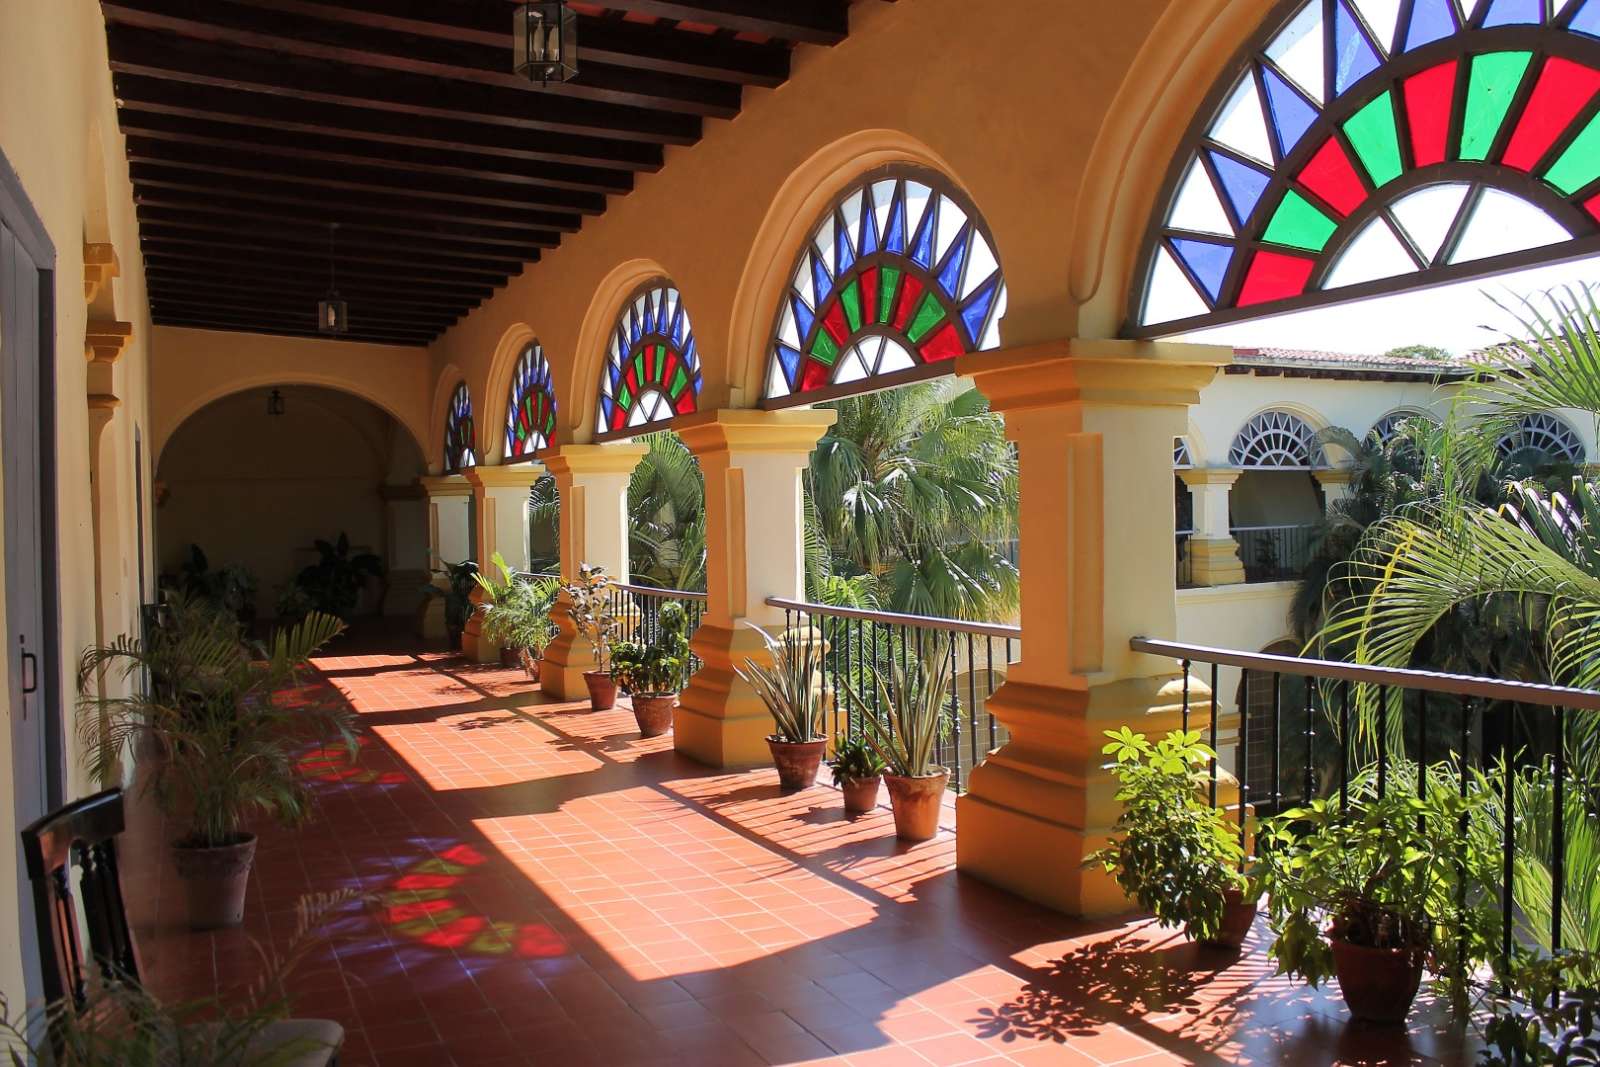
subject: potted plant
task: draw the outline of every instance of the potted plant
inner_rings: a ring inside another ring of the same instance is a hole
[[[774,722],[774,732],[766,738],[778,773],[781,789],[786,792],[809,788],[815,781],[826,742],[822,732],[822,693],[820,683],[820,647],[789,630],[780,640],[759,627],[746,623],[760,635],[767,651],[763,660],[749,658],[735,671],[753,689],[765,705]]]
[[[352,546],[346,533],[341,532],[335,542],[319,539],[313,542],[319,557],[318,561],[302,569],[293,583],[303,590],[313,610],[349,621],[357,609],[362,591],[369,579],[382,577],[384,568],[379,556],[369,552],[352,553]]]
[[[657,636],[649,643],[622,642],[615,645],[611,655],[611,673],[616,685],[630,697],[642,737],[653,737],[667,732],[672,726],[673,710],[689,664],[688,621],[686,610],[677,602],[668,602],[659,609]]]
[[[1123,806],[1111,842],[1088,857],[1084,865],[1101,867],[1140,908],[1152,912],[1162,926],[1184,926],[1188,935],[1207,947],[1239,948],[1257,913],[1256,898],[1248,889],[1238,828],[1203,798],[1214,751],[1200,741],[1200,732],[1176,730],[1155,743],[1126,727],[1105,733],[1109,741],[1102,751],[1113,758],[1119,786],[1116,798]]]
[[[834,739],[834,753],[829,762],[834,784],[842,790],[845,811],[850,814],[862,814],[876,809],[885,763],[863,736],[851,737],[841,732]]]
[[[593,710],[609,710],[614,706],[617,688],[611,674],[612,647],[620,633],[620,621],[611,609],[610,580],[601,566],[584,563],[580,566],[578,579],[564,586],[570,602],[569,614],[577,633],[589,643],[595,664],[594,669],[583,673],[589,691]]]
[[[179,597],[170,616],[172,631],[146,641],[123,636],[110,645],[88,648],[79,664],[79,689],[86,693],[101,670],[119,668],[132,695],[110,698],[83,697],[79,725],[88,771],[104,782],[120,776],[124,750],[146,730],[154,735],[165,757],[152,765],[146,783],[164,812],[182,828],[173,845],[179,877],[184,882],[191,926],[200,930],[240,923],[257,837],[243,828],[249,815],[264,814],[291,825],[305,817],[309,797],[305,782],[295,771],[295,755],[311,742],[340,737],[353,759],[357,752],[351,712],[334,703],[279,704],[273,694],[296,685],[312,654],[344,629],[335,617],[314,612],[291,628],[277,630],[268,648],[250,648],[240,640],[237,629],[219,626]],[[135,679],[143,670],[164,681],[143,694]]]
[[[1270,951],[1282,974],[1301,977],[1314,986],[1335,975],[1353,1018],[1391,1025],[1404,1022],[1428,964],[1449,983],[1451,1001],[1464,1008],[1467,977],[1482,961],[1495,958],[1499,919],[1487,887],[1497,884],[1496,850],[1468,828],[1485,795],[1437,785],[1423,798],[1397,781],[1381,796],[1364,787],[1346,811],[1337,801],[1320,799],[1275,818],[1260,839],[1256,888],[1267,896],[1270,926],[1277,937]]]
[[[506,563],[499,553],[492,555],[492,563],[501,576],[498,581],[479,574],[474,576],[486,596],[482,606],[484,636],[502,648],[502,665],[521,666],[531,679],[538,680],[540,659],[554,633],[549,611],[559,585],[555,579],[528,579],[520,577]]]
[[[878,705],[886,711],[888,722],[880,720],[873,707],[848,686],[844,689],[862,726],[865,739],[887,766],[884,778],[889,794],[898,837],[907,841],[923,841],[935,837],[949,772],[937,763],[939,743],[949,734],[950,722],[944,711],[950,690],[951,668],[947,657],[936,655],[892,664],[887,673],[875,666],[872,670]]]
[[[451,648],[460,650],[466,624],[474,609],[471,599],[471,593],[476,586],[477,564],[471,560],[464,560],[458,563],[443,561],[444,571],[447,578],[447,586],[444,590],[432,584],[425,585],[422,590],[425,595],[443,597],[445,605],[445,622]]]

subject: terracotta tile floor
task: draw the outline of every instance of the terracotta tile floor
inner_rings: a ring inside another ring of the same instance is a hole
[[[300,1013],[340,1019],[349,1030],[345,1067],[426,1065],[856,1064],[1288,1064],[1473,1062],[1469,1041],[1424,1005],[1409,1037],[1348,1024],[1336,991],[1319,993],[1273,978],[1257,934],[1240,958],[1214,958],[1144,921],[1095,925],[1063,918],[955,874],[953,819],[936,840],[910,848],[896,843],[888,811],[846,820],[835,792],[825,786],[783,797],[771,771],[720,774],[676,757],[669,737],[641,740],[628,710],[600,713],[546,699],[516,672],[471,665],[439,653],[343,655],[318,661],[324,680],[348,697],[366,729],[358,762],[307,753],[321,811],[300,831],[263,831],[244,929],[212,935],[185,931],[157,819],[140,803],[130,829],[128,875],[147,979],[165,997],[226,993],[256,973],[256,947],[286,939],[300,894],[349,886],[371,895],[371,904],[349,904],[294,979]]]

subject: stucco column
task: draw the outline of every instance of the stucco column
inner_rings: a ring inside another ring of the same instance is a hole
[[[1242,472],[1235,468],[1194,468],[1177,472],[1191,491],[1194,509],[1194,532],[1187,545],[1192,565],[1192,581],[1195,586],[1215,586],[1244,583],[1245,575],[1237,542],[1231,531],[1229,499],[1232,487]]]
[[[764,738],[772,732],[772,722],[764,704],[733,669],[753,657],[765,657],[765,645],[745,621],[777,632],[784,624],[783,612],[764,603],[770,597],[803,599],[804,569],[802,476],[816,442],[837,419],[832,410],[724,410],[701,413],[674,425],[699,462],[705,479],[708,606],[691,645],[703,664],[680,699],[674,722],[675,748],[696,761],[720,767],[748,767],[771,762]]]
[[[428,529],[428,569],[431,583],[443,592],[449,589],[448,575],[443,570],[445,563],[456,563],[472,558],[471,525],[472,487],[463,475],[452,475],[424,477],[418,480],[427,497]],[[423,638],[435,639],[447,636],[445,603],[443,597],[430,597],[424,602],[421,626]]]
[[[509,466],[475,466],[465,473],[472,490],[473,504],[478,520],[475,525],[475,558],[480,561],[480,568],[488,568],[496,551],[513,570],[526,571],[528,567],[528,503],[531,486],[545,471],[539,463],[523,463]],[[501,649],[482,636],[482,615],[475,610],[467,623],[463,638],[463,651],[478,662],[493,662],[498,660]],[[483,602],[482,588],[475,588],[472,599],[475,606]]]
[[[387,616],[405,616],[417,608],[425,585],[430,581],[427,498],[420,484],[413,483],[408,485],[381,485],[378,490],[384,506],[384,533],[383,546],[386,581],[383,614]]]
[[[1354,471],[1348,467],[1313,470],[1312,474],[1324,492],[1325,512],[1331,513],[1336,504],[1349,498],[1352,492]]]
[[[1171,662],[1133,654],[1127,645],[1131,636],[1176,634],[1176,582],[1171,560],[1172,512],[1149,502],[1171,499],[1171,439],[1186,428],[1187,408],[1229,355],[1226,349],[1127,342],[1074,342],[964,357],[957,372],[971,375],[1005,419],[1007,435],[1018,447],[1020,482],[1021,658],[987,704],[1012,737],[971,773],[968,793],[957,801],[957,861],[962,871],[1054,908],[1078,914],[1108,913],[1127,906],[1112,880],[1082,868],[1082,857],[1104,843],[1117,814],[1114,780],[1103,763],[1103,731],[1128,724],[1145,731],[1163,731],[1180,717],[1182,685]]]
[[[640,444],[618,443],[601,445],[564,445],[542,453],[540,458],[556,480],[560,502],[560,558],[563,583],[574,580],[582,563],[601,565],[614,580],[626,581],[628,574],[628,534],[627,489],[632,472],[648,449]],[[551,612],[558,632],[545,654],[540,674],[542,689],[559,699],[576,699],[588,693],[581,676],[594,665],[588,643],[578,635],[570,620],[570,601],[563,590]]]

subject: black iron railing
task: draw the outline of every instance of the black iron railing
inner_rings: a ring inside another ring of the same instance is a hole
[[[1183,670],[1183,726],[1203,733],[1223,764],[1232,763],[1238,801],[1222,805],[1236,815],[1242,845],[1253,852],[1250,814],[1267,816],[1321,797],[1347,808],[1359,783],[1383,795],[1387,789],[1443,787],[1489,790],[1500,827],[1503,879],[1499,888],[1503,957],[1510,959],[1513,943],[1561,952],[1569,819],[1600,818],[1568,770],[1566,741],[1577,715],[1600,711],[1600,692],[1476,677],[1368,666],[1134,638],[1131,650],[1178,660]],[[1236,723],[1222,724],[1218,698],[1199,699],[1190,678],[1209,674],[1211,693],[1216,694],[1223,666],[1242,670]],[[1208,798],[1217,807],[1224,769],[1211,760]],[[1540,800],[1537,812],[1516,811],[1514,784]],[[1535,929],[1529,914],[1536,909],[1548,915],[1548,929]],[[1548,872],[1548,881],[1517,874],[1531,864]],[[1529,827],[1528,819],[1548,812],[1549,826]],[[1529,909],[1529,899],[1546,894],[1548,908]]]
[[[973,767],[992,750],[1008,741],[1007,731],[987,710],[988,699],[1003,682],[1011,664],[1020,658],[1021,629],[1014,626],[844,608],[770,597],[766,604],[784,611],[787,630],[822,649],[823,682],[828,733],[859,737],[863,728],[860,714],[843,690],[850,687],[881,721],[887,721],[873,677],[874,670],[888,671],[893,663],[908,664],[915,658],[946,657],[952,679],[947,703],[949,730],[939,749],[939,762],[951,772],[951,788],[961,793]]]
[[[1314,527],[1309,525],[1285,525],[1281,526],[1253,526],[1233,527],[1231,532],[1239,547],[1239,556],[1244,568],[1247,582],[1291,581],[1301,578],[1311,557],[1311,543]]]
[[[656,588],[642,585],[612,582],[608,587],[609,603],[612,613],[620,620],[622,639],[642,643],[654,641],[660,634],[660,611],[668,602],[678,602],[685,610],[689,624],[687,636],[692,638],[699,626],[706,607],[707,593],[701,592]],[[691,654],[683,679],[686,688],[692,675],[701,667],[701,661]]]

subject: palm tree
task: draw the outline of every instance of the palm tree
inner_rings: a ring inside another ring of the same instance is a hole
[[[640,584],[698,592],[705,589],[706,544],[704,502],[704,480],[698,462],[677,433],[664,431],[644,436],[648,450],[632,474],[628,488],[630,580]]]

